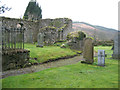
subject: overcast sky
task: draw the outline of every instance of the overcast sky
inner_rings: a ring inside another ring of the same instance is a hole
[[[37,0],[42,9],[42,13],[43,19],[48,18],[61,18],[65,17],[70,18],[74,21],[86,22],[94,25],[98,25],[107,27],[115,29],[118,29],[118,1],[120,1],[120,0]],[[0,16],[4,16],[14,18],[18,18],[23,17],[25,10],[30,0],[1,0],[3,4],[6,4],[6,6],[11,7],[13,8],[9,11],[5,12],[5,13],[0,15]]]

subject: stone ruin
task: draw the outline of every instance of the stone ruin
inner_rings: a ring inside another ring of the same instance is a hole
[[[71,49],[76,50],[83,51],[84,42],[84,38],[87,36],[81,31],[75,31],[70,33],[67,35],[67,37],[68,43],[67,43],[70,47]]]
[[[49,19],[42,19],[37,21],[33,21],[20,19],[10,18],[4,17],[0,17],[0,18],[2,22],[3,27],[10,28],[15,27],[13,28],[17,28],[17,24],[19,23],[23,23],[25,29],[26,29],[24,33],[24,42],[31,43],[37,42],[38,34],[38,33],[43,32],[45,31],[46,37],[47,39],[47,36],[50,36],[50,38],[52,38],[52,39],[53,40],[49,42],[53,42],[57,40],[56,39],[57,38],[55,38],[51,37],[54,35],[58,35],[57,36],[58,41],[59,40],[65,40],[68,33],[72,31],[73,31],[72,26],[72,20],[67,18],[63,18]],[[48,41],[49,40],[45,39],[46,41],[45,40],[46,44]],[[55,30],[50,30],[53,29],[52,27],[54,27],[54,29],[57,29]],[[55,39],[55,40],[54,41],[53,39]],[[47,30],[48,28],[49,30]],[[50,35],[51,33],[52,35]],[[55,37],[56,37],[56,36],[53,36]]]
[[[84,54],[84,58],[85,58],[87,63],[93,63],[93,54],[89,52],[93,52],[93,50],[92,41],[84,38],[87,36],[82,32],[78,31],[73,33],[72,27],[72,20],[67,18],[48,19],[42,19],[38,21],[30,21],[19,19],[14,19],[2,17],[0,19],[1,19],[3,27],[10,28],[16,28],[20,25],[17,24],[21,23],[25,26],[22,27],[25,28],[24,35],[23,34],[24,40],[24,42],[31,43],[37,42],[37,46],[39,47],[43,47],[45,45],[51,45],[55,43],[57,41],[65,40],[68,39],[68,43],[67,43],[70,47],[72,49],[81,51],[85,52]],[[15,63],[19,63],[14,60],[17,60],[16,57],[22,59],[20,58],[21,54],[16,54],[17,56],[12,55],[13,58],[12,58]],[[25,59],[22,60],[24,60],[28,58],[29,56],[29,51],[26,50],[27,54],[23,55]],[[8,58],[3,58],[7,60],[11,57],[4,56]],[[89,49],[87,52],[87,48]],[[87,59],[90,58],[89,60]],[[72,33],[70,33],[71,31]],[[85,47],[84,45],[85,43]],[[5,62],[7,62],[6,60]],[[14,66],[13,64],[12,66]]]
[[[55,42],[59,40],[58,37],[58,29],[54,27],[49,26],[42,28],[41,28],[39,32],[43,34],[44,34],[43,40],[44,38],[43,44],[46,45],[51,45],[55,43]]]
[[[69,45],[70,49],[80,51],[84,52],[83,53],[83,58],[86,60],[81,62],[82,63],[92,64],[94,61],[94,47],[92,38],[86,38],[86,34],[85,34],[81,31],[75,31],[70,33],[67,35],[67,40],[68,40],[67,44]]]
[[[3,71],[15,68],[19,68],[24,66],[27,62],[29,59],[29,52],[30,52],[29,50],[25,50],[24,47],[24,33],[25,29],[23,28],[9,28],[4,27],[0,28],[2,29],[2,69]]]
[[[43,19],[36,21],[31,21],[20,19],[10,18],[4,17],[0,17],[0,20],[3,28],[2,43],[2,61],[3,71],[6,70],[18,67],[23,67],[24,63],[25,65],[29,58],[29,50],[25,50],[24,47],[24,42],[29,43],[39,42],[37,46],[42,47],[44,46],[42,45],[49,45],[53,44],[57,41],[61,40],[65,40],[68,33],[72,31],[72,20],[67,18],[63,18],[49,19]],[[24,27],[25,30],[23,30]],[[24,31],[19,31],[22,30]],[[21,27],[22,25],[22,28]]]
[[[68,40],[67,44],[69,45],[70,49],[80,51],[84,52],[83,53],[83,58],[86,60],[81,62],[82,63],[92,64],[94,61],[94,49],[93,40],[90,38],[86,38],[86,34],[85,34],[81,31],[74,31],[76,32],[72,32],[67,35],[67,40]]]
[[[1,18],[0,17],[1,27],[0,25],[1,37],[1,44],[2,52],[0,53],[2,57],[2,71],[8,70],[11,69],[19,68],[26,64],[29,59],[29,52],[30,52],[29,50],[25,50],[24,47],[24,34],[25,28],[23,28],[23,24],[21,23],[19,23],[15,26],[17,27],[5,27],[2,22]]]

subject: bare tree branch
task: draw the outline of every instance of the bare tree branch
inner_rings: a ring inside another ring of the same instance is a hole
[[[0,6],[0,14],[5,13],[6,10],[9,11],[12,9],[8,7],[4,4],[5,5]],[[0,0],[0,2],[1,2],[1,1]]]

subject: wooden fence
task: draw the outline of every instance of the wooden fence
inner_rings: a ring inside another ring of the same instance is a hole
[[[6,28],[2,28],[2,48],[3,52],[5,50],[13,50],[20,49],[24,49],[24,30],[26,29],[20,28],[8,28],[10,29]]]

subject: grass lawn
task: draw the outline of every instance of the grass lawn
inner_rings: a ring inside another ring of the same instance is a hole
[[[37,58],[37,60],[30,60],[30,62],[35,63],[37,62],[40,63],[47,61],[51,59],[54,59],[52,60],[62,57],[69,56],[73,56],[77,53],[73,51],[68,48],[60,48],[60,45],[59,47],[57,46],[45,46],[42,48],[38,47],[37,48],[35,44],[25,44],[25,49],[30,50],[30,57],[35,58]]]
[[[112,56],[108,55],[105,60],[106,65],[105,67],[101,67],[96,65],[96,61],[93,65],[83,64],[80,63],[80,62],[76,64],[63,66],[62,67],[54,68],[47,69],[39,72],[28,74],[21,75],[17,76],[11,76],[4,79],[2,79],[2,82],[3,88],[118,88],[118,62],[119,61],[115,60],[109,58]],[[106,53],[112,54],[111,47],[107,47],[99,46],[94,48],[96,49],[94,50],[103,49],[107,52]]]

